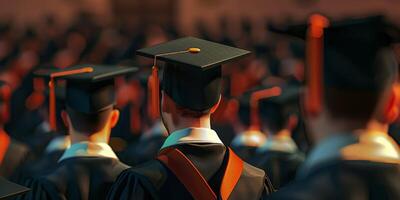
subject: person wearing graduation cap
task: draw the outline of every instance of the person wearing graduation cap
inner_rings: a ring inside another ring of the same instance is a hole
[[[11,93],[11,89],[6,82],[0,80],[0,176],[7,178],[11,178],[17,170],[18,168],[22,166],[25,161],[30,159],[30,153],[29,155],[30,150],[28,146],[10,137],[4,128],[4,125],[7,121],[9,117],[9,102]]]
[[[381,16],[375,16],[331,22],[324,16],[317,14],[311,16],[308,25],[292,26],[281,32],[306,39],[307,65],[307,81],[303,107],[307,125],[316,144],[299,170],[295,181],[272,195],[269,199],[400,199],[400,151],[398,146],[387,133],[388,124],[397,118],[396,96],[393,87],[397,77],[398,64],[391,48],[392,43],[400,31]]]
[[[248,162],[254,159],[255,154],[257,149],[263,145],[267,140],[267,135],[262,131],[264,123],[260,118],[261,111],[260,106],[261,102],[273,97],[281,95],[281,88],[277,86],[273,87],[267,87],[261,86],[251,90],[242,95],[239,100],[239,117],[241,126],[245,127],[244,131],[240,131],[240,132],[232,141],[230,145],[233,150],[243,159]]]
[[[151,89],[152,101],[155,112],[161,111],[161,117],[169,135],[160,150],[156,159],[139,166],[126,170],[121,174],[108,195],[108,199],[257,199],[274,191],[267,176],[263,171],[244,162],[229,148],[224,145],[219,138],[217,133],[211,128],[210,117],[218,106],[221,96],[221,65],[236,58],[244,56],[251,52],[192,37],[185,37],[151,47],[138,50],[138,54],[155,59],[149,83]],[[161,104],[158,98],[159,86],[157,60],[162,60],[166,62],[163,71]]]
[[[37,105],[39,106],[44,119],[47,119],[45,123],[48,125],[49,121],[55,121],[57,126],[49,127],[52,129],[45,135],[51,135],[51,139],[46,146],[43,154],[37,159],[32,160],[31,162],[25,163],[21,169],[14,175],[12,180],[16,181],[17,183],[24,184],[25,180],[33,177],[37,177],[48,173],[53,171],[57,167],[58,161],[64,153],[67,148],[69,148],[71,141],[68,132],[67,128],[64,124],[61,118],[61,113],[65,108],[65,94],[66,90],[65,83],[63,84],[60,83],[55,86],[55,91],[56,103],[55,107],[56,113],[56,119],[52,120],[48,120],[49,118],[49,102],[47,101],[41,105]],[[34,85],[40,83],[44,88],[45,79],[48,79],[48,77],[40,77],[40,72],[34,80]],[[46,95],[49,96],[49,90],[43,89],[42,93],[46,93],[47,94],[42,94],[44,98]],[[50,69],[52,68],[44,68],[39,70],[43,70]],[[43,138],[37,135],[38,139]]]
[[[55,111],[55,86],[58,81],[66,80],[66,108],[62,113],[63,120],[68,129],[71,140],[71,145],[64,153],[59,160],[57,168],[52,172],[44,176],[26,181],[26,185],[32,188],[32,191],[26,194],[22,199],[104,199],[110,187],[118,175],[128,166],[119,161],[116,155],[108,144],[111,130],[118,121],[119,115],[119,111],[114,108],[115,100],[115,96],[114,77],[136,72],[137,68],[129,67],[95,66],[88,65],[81,65],[58,70],[50,70],[38,72],[45,76],[50,77],[49,86],[49,92],[50,113],[49,111],[50,126],[56,130]]]
[[[261,103],[262,110],[264,111],[263,120],[265,122],[268,135],[268,138],[266,142],[256,149],[253,157],[250,162],[256,166],[266,171],[269,175],[271,181],[275,188],[278,189],[294,179],[298,169],[304,160],[304,154],[300,152],[295,142],[292,138],[292,133],[298,125],[299,117],[299,111],[298,107],[299,103],[299,87],[286,85],[281,87],[282,91],[280,96],[272,97]]]

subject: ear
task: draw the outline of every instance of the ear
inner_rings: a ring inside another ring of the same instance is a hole
[[[175,104],[171,98],[163,91],[162,90],[161,101],[161,111],[166,113],[170,113],[174,111],[175,110],[174,107],[175,109]]]
[[[399,95],[396,92],[396,86],[394,86],[390,92],[386,107],[385,108],[383,112],[383,122],[388,123],[392,123],[398,118],[399,114],[399,108],[398,103],[400,99]]]
[[[299,119],[297,115],[293,114],[291,114],[288,118],[287,122],[287,126],[288,130],[292,131],[293,130],[297,127]]]
[[[109,120],[111,128],[114,128],[117,124],[119,120],[120,114],[119,110],[115,109],[111,112],[110,120],[109,118]]]
[[[218,101],[210,110],[210,113],[213,114],[218,108],[222,99],[222,98],[221,94]]]
[[[70,123],[68,113],[64,110],[62,110],[61,115],[64,125],[68,128],[69,128]]]

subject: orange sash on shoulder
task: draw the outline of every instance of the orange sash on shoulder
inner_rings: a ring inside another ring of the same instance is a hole
[[[1,165],[5,156],[5,155],[7,152],[10,142],[10,137],[7,135],[8,134],[3,131],[5,130],[1,130],[0,133],[0,165]]]
[[[207,181],[201,174],[191,161],[179,150],[175,148],[170,148],[160,152],[157,158],[159,160],[169,168],[190,193],[194,199],[199,200],[218,200],[217,196],[214,192],[209,185]],[[228,160],[224,175],[221,183],[220,196],[222,200],[227,200],[232,192],[238,181],[241,175],[243,168],[243,161],[228,147],[229,155]]]

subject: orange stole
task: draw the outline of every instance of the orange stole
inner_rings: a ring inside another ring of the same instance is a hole
[[[2,164],[2,163],[11,141],[10,138],[4,130],[1,130],[0,133],[0,164]]]
[[[170,148],[160,152],[157,158],[159,160],[171,170],[178,179],[185,187],[190,193],[194,199],[199,200],[218,200],[217,196],[211,188],[206,180],[200,173],[191,161],[179,150],[175,148]],[[241,175],[243,168],[243,161],[228,147],[229,155],[228,162],[225,171],[221,184],[220,194],[221,200],[227,200],[232,192],[238,181]]]

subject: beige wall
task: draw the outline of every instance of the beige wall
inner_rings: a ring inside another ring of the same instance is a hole
[[[297,19],[304,19],[310,12],[322,12],[336,18],[354,15],[362,15],[370,13],[382,12],[394,18],[400,19],[400,1],[396,0],[311,0],[310,1],[317,2],[311,5],[301,4],[299,0],[180,0],[179,13],[178,21],[181,29],[190,34],[193,30],[193,23],[198,19],[205,19],[211,27],[215,27],[220,15],[227,15],[233,22],[237,22],[240,18],[245,17],[253,19],[262,19],[261,24],[267,18],[275,20],[284,16],[291,16]],[[262,26],[262,24],[257,25]]]
[[[85,10],[94,13],[99,16],[101,16],[104,20],[108,20],[111,15],[111,8],[109,0],[0,0],[0,20],[6,20],[11,19],[16,22],[17,25],[23,25],[37,22],[45,16],[50,14],[55,16],[62,23],[68,23],[76,13],[80,10]]]

